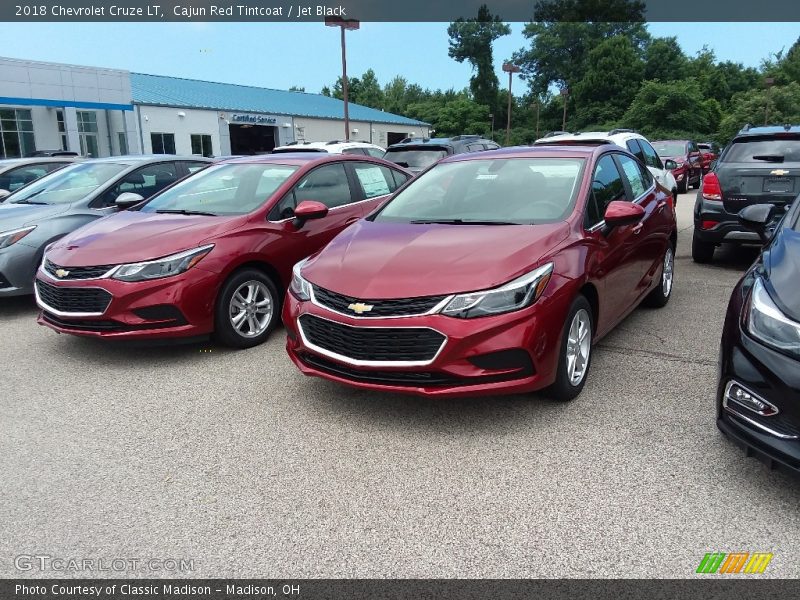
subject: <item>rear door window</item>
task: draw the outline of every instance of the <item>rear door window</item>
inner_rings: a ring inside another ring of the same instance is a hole
[[[663,169],[663,164],[660,158],[652,146],[647,142],[643,140],[638,140],[644,156],[644,164],[646,165],[660,170]]]
[[[386,195],[390,193],[396,189],[396,185],[391,171],[384,166],[367,163],[358,163],[353,165],[353,169],[358,183],[364,198],[368,199]]]
[[[644,194],[646,190],[650,187],[648,181],[644,179],[639,164],[627,156],[620,154],[617,157],[622,168],[623,174],[629,185],[632,192],[633,199],[637,199]]]
[[[643,151],[641,147],[636,139],[631,139],[626,142],[627,149],[635,156],[644,163],[645,159]]]

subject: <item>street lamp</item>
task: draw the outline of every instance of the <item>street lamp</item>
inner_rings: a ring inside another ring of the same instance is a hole
[[[540,133],[540,112],[541,102],[539,97],[537,96],[535,100],[536,110],[536,125],[535,127],[536,135],[535,139],[539,139]]]
[[[768,77],[764,79],[764,83],[767,89],[766,99],[765,106],[765,115],[764,126],[768,125],[769,112],[769,108],[771,99],[771,90],[776,80],[772,77]]]
[[[512,95],[511,91],[512,85],[512,79],[513,73],[517,73],[522,70],[519,66],[509,62],[505,62],[502,66],[502,70],[509,73],[508,100],[507,122],[506,133],[506,145],[510,144],[511,110],[512,112]]]
[[[562,127],[562,131],[566,131],[566,125],[567,103],[569,95],[569,88],[565,87],[560,90],[560,94],[563,98],[564,106],[563,105]]]
[[[341,27],[342,78],[342,87],[344,107],[344,113],[345,141],[350,141],[350,136],[348,101],[348,83],[346,67],[346,53],[345,30],[357,30],[360,26],[360,21],[353,19],[343,19],[339,17],[325,17],[325,25],[331,27]]]
[[[493,142],[494,140],[494,114],[490,112],[489,116],[491,120],[491,138]]]

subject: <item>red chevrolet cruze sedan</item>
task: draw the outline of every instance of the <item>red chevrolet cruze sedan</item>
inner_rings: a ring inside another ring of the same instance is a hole
[[[579,394],[586,381],[593,346],[642,301],[664,307],[672,293],[676,222],[670,191],[660,186],[636,158],[617,146],[584,147],[548,145],[465,154],[444,159],[400,190],[378,210],[339,235],[319,253],[296,264],[283,312],[289,355],[302,372],[359,387],[440,396],[525,392],[548,388],[551,396],[565,401]]]
[[[323,247],[338,233],[376,208],[387,196],[410,178],[410,173],[386,161],[365,156],[298,153],[231,159],[212,166],[176,184],[134,208],[98,220],[58,240],[47,249],[35,280],[35,295],[41,311],[38,322],[59,332],[113,339],[189,338],[214,334],[220,342],[235,347],[249,347],[263,342],[276,324],[293,265]]]

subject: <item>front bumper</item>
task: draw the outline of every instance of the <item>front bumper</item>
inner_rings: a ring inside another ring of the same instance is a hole
[[[21,241],[0,251],[0,297],[6,297],[33,294],[33,280],[36,270],[38,249],[25,244]]]
[[[287,351],[291,359],[304,374],[323,378],[356,387],[380,391],[409,393],[432,397],[452,397],[530,392],[546,387],[554,382],[563,325],[569,304],[557,298],[543,296],[536,304],[523,310],[505,314],[471,319],[460,319],[439,314],[394,318],[358,318],[341,315],[311,302],[300,301],[289,293],[284,304],[282,316],[287,332]],[[445,340],[437,352],[424,360],[407,365],[394,364],[390,361],[355,359],[322,349],[309,339],[299,320],[303,315],[311,315],[341,325],[360,328],[428,328],[443,335]]]
[[[214,304],[218,283],[218,276],[195,266],[183,274],[166,278],[140,282],[125,282],[107,278],[84,280],[56,280],[40,268],[37,274],[37,282],[60,288],[97,288],[110,294],[111,298],[106,309],[89,314],[85,311],[60,310],[48,304],[39,288],[35,289],[36,299],[41,312],[37,322],[58,332],[90,337],[112,339],[140,339],[183,338],[207,335],[213,331]]]
[[[748,455],[756,456],[772,467],[784,468],[800,474],[800,362],[760,344],[742,332],[738,322],[735,327],[728,324],[722,346],[720,365],[720,379],[717,391],[717,424],[720,430],[739,445],[747,449]],[[762,416],[725,396],[731,382],[737,383],[778,409],[778,413],[771,416]],[[728,319],[739,317],[729,313]]]

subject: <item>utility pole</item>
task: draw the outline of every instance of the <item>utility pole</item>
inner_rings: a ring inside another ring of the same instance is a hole
[[[769,110],[771,101],[771,90],[775,82],[774,78],[768,77],[764,79],[764,83],[767,89],[765,107],[765,115],[764,126],[768,125],[769,114]]]
[[[562,131],[566,131],[566,125],[567,105],[569,94],[569,88],[565,87],[560,90],[560,94],[563,98],[564,105],[563,106],[562,127]]]
[[[342,66],[342,86],[344,110],[345,141],[350,141],[350,135],[349,112],[348,103],[348,82],[346,66],[346,53],[345,30],[357,30],[360,26],[360,21],[353,19],[344,19],[337,17],[325,17],[325,26],[341,27],[341,44]]]
[[[491,138],[493,142],[494,140],[494,117],[495,117],[493,113],[490,113],[489,116],[491,120]]]
[[[536,123],[535,127],[536,135],[535,139],[539,139],[540,135],[540,108],[541,104],[539,96],[535,99],[536,107]]]
[[[505,144],[509,146],[510,140],[511,117],[512,107],[512,75],[521,71],[519,66],[509,62],[505,62],[502,66],[502,70],[509,73],[508,98],[507,123]]]

